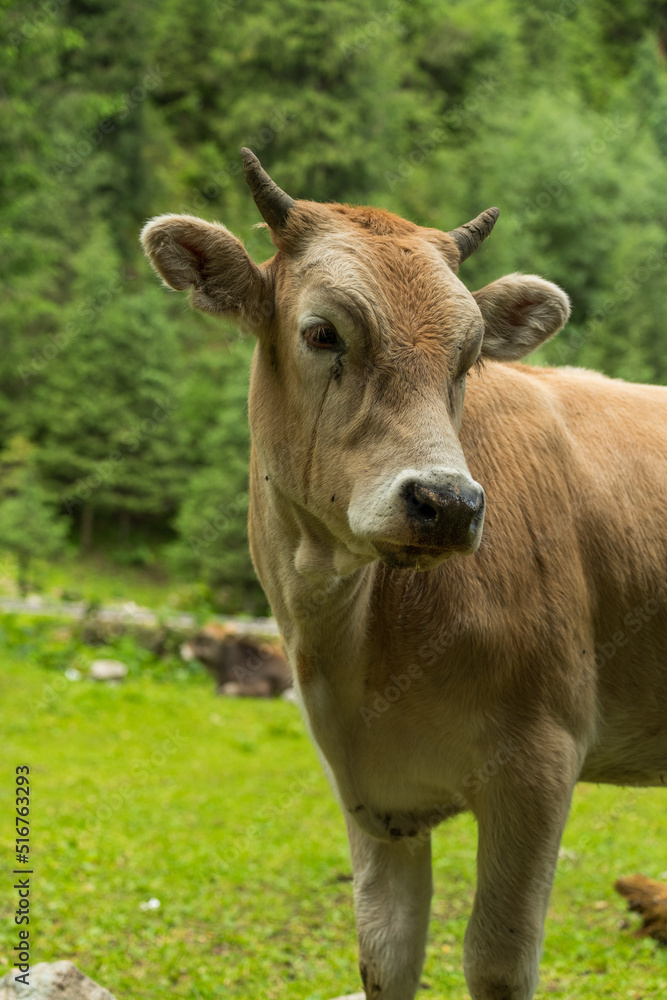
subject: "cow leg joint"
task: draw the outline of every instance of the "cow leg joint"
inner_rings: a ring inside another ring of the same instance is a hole
[[[413,1000],[418,987],[424,957],[432,888],[430,842],[420,844],[412,854],[404,841],[394,843],[376,840],[355,824],[353,820],[347,820],[354,876],[355,912],[359,946],[359,967],[367,1000]]]
[[[570,736],[554,727],[544,731],[543,744],[550,748],[544,763],[540,758],[541,742],[536,740],[529,749],[533,771],[531,781],[524,781],[524,772],[516,768],[489,782],[477,803],[479,834],[477,891],[464,946],[464,968],[472,1000],[532,1000],[539,981],[539,963],[542,948],[546,911],[556,866],[559,845],[579,767],[578,751]]]
[[[368,966],[363,962],[359,962],[360,973],[366,997],[366,1000],[376,1000],[381,996],[382,988],[380,984],[374,982],[374,978],[369,972]]]

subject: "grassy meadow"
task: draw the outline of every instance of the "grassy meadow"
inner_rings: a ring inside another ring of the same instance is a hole
[[[86,553],[77,553],[73,547],[53,559],[36,558],[30,564],[30,595],[39,597],[47,602],[60,601],[82,601],[94,604],[118,605],[131,600],[139,605],[166,612],[182,611],[197,612],[201,610],[207,595],[206,587],[202,584],[184,582],[173,575],[164,564],[140,566],[123,563],[119,560],[119,551],[111,552],[102,548]],[[3,552],[0,556],[0,598],[20,598],[17,586],[15,559]],[[203,609],[210,615],[212,608],[207,604]]]
[[[160,613],[264,615],[267,606],[248,552],[248,376],[254,340],[237,334],[234,315],[208,317],[159,285],[137,241],[147,218],[172,211],[223,222],[259,264],[275,249],[241,173],[240,148],[248,145],[290,197],[386,208],[420,225],[450,231],[494,204],[502,209],[497,229],[460,270],[470,291],[515,271],[541,275],[566,289],[574,307],[567,329],[539,349],[539,363],[584,366],[630,381],[667,385],[667,4],[658,2],[471,0],[287,0],[38,1],[0,3],[1,44],[0,268],[4,290],[0,305],[0,606],[22,592],[41,599],[149,606]],[[107,647],[87,648],[71,623],[0,615],[0,827],[1,831],[0,976],[11,968],[15,951],[15,767],[31,767],[31,960],[69,959],[122,1000],[327,1000],[359,989],[349,860],[343,821],[294,704],[217,699],[202,667],[152,653],[120,634]],[[576,794],[549,911],[539,1000],[664,1000],[667,996],[667,949],[633,935],[638,922],[612,887],[617,877],[638,872],[667,880],[666,791],[581,787]],[[434,836],[435,896],[422,995],[430,1000],[466,1000],[461,948],[475,888],[476,829],[471,816],[459,816]],[[129,664],[129,676],[117,687],[84,680],[89,661],[106,655]],[[404,392],[398,370],[391,391]]]
[[[295,706],[281,701],[236,701],[217,698],[204,672],[170,663],[159,667],[138,656],[125,683],[114,686],[65,679],[62,640],[55,625],[2,618],[0,684],[3,709],[2,797],[4,886],[0,930],[0,974],[11,968],[15,929],[13,923],[13,778],[15,766],[27,763],[31,770],[32,907],[30,928],[33,962],[67,958],[122,1000],[171,998],[255,1000],[323,1000],[359,989],[349,864],[343,823]],[[585,787],[577,791],[549,913],[539,998],[657,1000],[667,995],[667,949],[632,936],[637,920],[612,888],[617,876],[638,872],[667,879],[666,799],[660,791]],[[435,890],[423,995],[434,1000],[463,1000],[468,996],[461,966],[463,936],[474,893],[476,834],[473,818],[462,815],[439,829],[434,838]]]

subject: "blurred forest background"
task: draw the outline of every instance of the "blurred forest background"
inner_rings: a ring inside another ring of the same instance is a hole
[[[248,431],[244,406],[252,344],[226,325],[190,311],[184,298],[162,289],[138,251],[138,232],[149,215],[184,211],[226,223],[261,261],[273,252],[241,175],[239,149],[249,145],[281,186],[295,197],[377,204],[427,225],[454,228],[493,204],[502,209],[492,240],[466,264],[461,276],[473,288],[515,269],[538,273],[564,286],[574,302],[573,318],[566,331],[539,352],[539,362],[586,365],[629,380],[667,382],[666,268],[667,184],[667,3],[647,0],[356,0],[43,0],[34,4],[7,0],[0,6],[0,267],[2,271],[0,383],[0,548],[18,565],[21,590],[29,589],[34,555],[108,568],[135,566],[165,581],[192,582],[183,602],[203,600],[216,610],[259,612],[267,607],[249,561],[246,533]]]

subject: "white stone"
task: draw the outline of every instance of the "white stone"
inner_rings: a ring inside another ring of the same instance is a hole
[[[15,982],[15,975],[21,973],[15,968],[0,980],[0,1000],[114,1000],[112,994],[79,971],[72,962],[65,960],[52,963],[39,963],[31,966],[28,976],[29,985]]]
[[[161,904],[159,899],[153,897],[148,900],[149,901],[141,902],[138,907],[142,910],[153,910],[159,908]]]
[[[89,675],[92,679],[103,681],[121,680],[127,675],[128,669],[125,664],[116,660],[100,659],[92,662]]]

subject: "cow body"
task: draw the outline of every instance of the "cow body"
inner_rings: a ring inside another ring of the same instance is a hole
[[[582,780],[655,786],[667,782],[667,388],[626,384],[591,373],[491,364],[470,379],[460,437],[472,474],[486,487],[487,511],[483,542],[474,559],[449,560],[427,574],[388,568],[378,561],[343,578],[294,574],[292,558],[270,542],[277,525],[264,519],[267,483],[253,456],[251,539],[253,557],[285,638],[291,663],[315,738],[330,764],[344,804],[376,836],[400,828],[403,836],[449,805],[472,798],[476,771],[504,750],[512,755],[512,770],[536,768],[534,741],[542,742],[550,726],[568,735]]]
[[[258,335],[248,402],[252,438],[249,535],[254,562],[281,629],[304,714],[346,818],[352,856],[361,971],[367,1000],[413,1000],[423,960],[431,894],[430,830],[462,809],[472,810],[479,823],[478,885],[463,958],[472,1000],[530,1000],[536,988],[545,914],[572,792],[577,779],[659,786],[667,777],[667,389],[631,385],[581,371],[527,368],[513,363],[562,326],[569,308],[563,292],[539,278],[510,275],[471,295],[456,276],[457,265],[491,229],[495,209],[450,234],[438,233],[375,210],[292,202],[246,154],[246,174],[280,252],[259,269],[226,229],[184,217],[162,217],[148,225],[144,239],[152,262],[173,288],[193,288],[194,305],[235,316]]]

